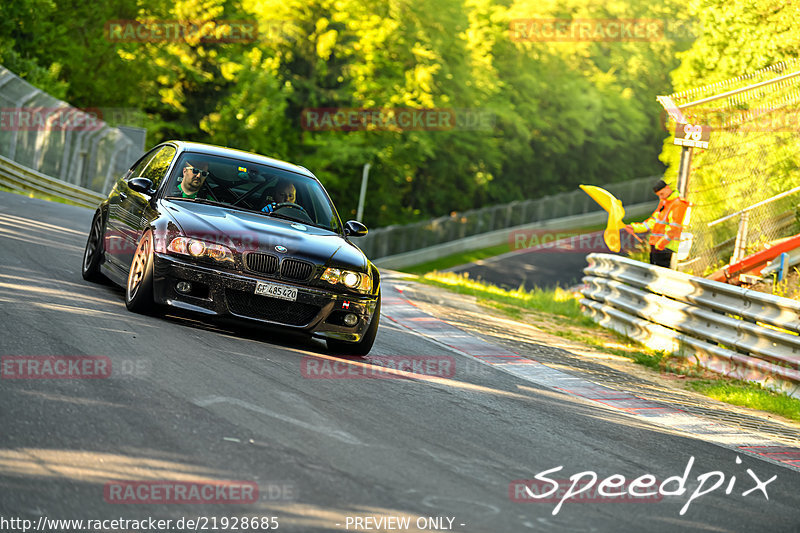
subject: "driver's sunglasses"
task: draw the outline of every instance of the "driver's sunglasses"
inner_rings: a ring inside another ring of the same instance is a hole
[[[206,170],[199,169],[191,166],[190,165],[186,165],[185,169],[186,168],[192,171],[194,175],[200,175],[201,177],[206,178],[209,174],[210,173]]]

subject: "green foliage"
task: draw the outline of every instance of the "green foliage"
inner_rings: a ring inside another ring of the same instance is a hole
[[[673,73],[673,81],[678,91],[724,80],[771,65],[785,59],[798,57],[800,50],[800,41],[798,37],[800,14],[795,6],[782,0],[695,0],[686,4],[691,17],[697,21],[696,26],[701,30],[700,37],[689,50],[680,55],[682,65]]]
[[[724,402],[775,413],[790,419],[800,421],[800,400],[791,396],[766,389],[755,383],[732,380],[699,380],[688,383],[689,388]]]
[[[793,118],[800,112],[793,81],[690,107],[687,112],[688,122],[707,124],[713,128],[708,149],[693,151],[689,184],[689,198],[693,205],[691,229],[694,234],[692,253],[697,261],[687,267],[687,271],[702,276],[730,258],[739,221],[738,217],[708,228],[707,223],[748,207],[760,201],[800,185],[800,146]],[[800,16],[795,6],[778,0],[696,0],[687,4],[687,11],[696,21],[699,37],[687,51],[679,54],[682,65],[671,74],[676,91],[694,91],[676,97],[681,104],[761,82],[786,72],[760,70],[797,57],[800,50],[797,26]],[[750,222],[751,230],[744,253],[757,251],[770,241],[788,234],[776,232],[767,219],[793,208],[793,198],[787,198],[752,213]],[[667,138],[660,158],[668,167],[667,180],[673,182],[678,170],[681,151]]]
[[[671,37],[647,42],[526,42],[512,38],[510,20],[556,17],[597,18],[654,18],[680,22],[685,6],[672,0],[654,6],[643,0],[598,4],[583,0],[563,2],[476,0],[249,0],[120,0],[103,4],[86,4],[71,0],[18,0],[0,7],[0,61],[28,80],[79,107],[129,107],[145,113],[150,144],[174,137],[225,145],[299,162],[321,177],[346,219],[355,214],[363,164],[372,164],[365,222],[373,226],[401,223],[495,203],[531,198],[575,188],[580,183],[605,183],[658,173],[663,167],[656,158],[666,133],[659,125],[660,108],[654,96],[672,92],[667,74],[678,65],[675,53],[691,44]],[[490,118],[487,128],[458,127],[443,131],[310,131],[301,125],[304,108],[409,108],[466,110]],[[108,22],[127,20],[198,21],[247,20],[259,24],[259,38],[253,42],[216,42],[195,38],[157,42],[119,42],[108,37]]]
[[[679,54],[681,65],[671,74],[675,90],[682,91],[732,79],[798,56],[800,45],[798,30],[800,15],[795,6],[779,0],[696,0],[687,4],[688,11],[699,31],[699,37],[687,51]],[[702,167],[708,157],[718,157],[720,161],[713,168],[703,169],[697,177],[703,181],[698,202],[704,205],[704,220],[712,220],[732,209],[731,199],[752,198],[752,181],[745,179],[735,180],[745,164],[755,166],[757,171],[765,172],[764,180],[759,183],[759,189],[768,188],[766,197],[786,189],[783,177],[795,172],[799,162],[793,133],[765,131],[756,127],[754,133],[715,130],[712,146],[730,146],[728,150],[718,155],[700,151],[692,166]],[[713,108],[724,108],[731,114],[737,110],[779,108],[783,101],[756,100],[742,98],[732,102],[719,102],[712,104]],[[677,170],[680,154],[669,137],[665,142],[661,158],[674,174]],[[783,109],[783,113],[792,116],[798,109]],[[744,79],[736,86],[743,86],[754,82]],[[713,118],[713,114],[702,115],[705,120]],[[795,184],[798,178],[793,177],[790,183]],[[769,91],[759,96],[770,95]]]

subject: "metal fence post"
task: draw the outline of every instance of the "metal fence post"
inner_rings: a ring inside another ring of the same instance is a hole
[[[741,215],[732,257],[731,256],[730,264],[735,264],[743,257],[747,242],[748,227],[750,211],[744,211]]]

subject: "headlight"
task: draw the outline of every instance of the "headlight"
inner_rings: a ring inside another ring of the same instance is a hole
[[[358,287],[361,279],[360,275],[353,272],[345,271],[340,276],[340,280],[343,284],[349,288],[354,289]]]
[[[198,258],[205,257],[220,262],[234,262],[233,254],[230,249],[225,246],[218,244],[205,242],[200,240],[187,237],[177,237],[172,240],[167,248],[168,251],[176,254],[187,255]]]
[[[335,268],[327,268],[323,273],[321,277],[322,280],[332,284],[340,283],[352,290],[366,293],[370,292],[372,283],[370,274],[362,273]]]

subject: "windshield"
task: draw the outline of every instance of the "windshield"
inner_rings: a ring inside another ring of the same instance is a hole
[[[313,225],[341,233],[341,223],[332,203],[324,189],[315,179],[273,167],[242,160],[203,154],[184,153],[173,170],[164,196],[213,204],[261,213],[265,216],[271,216]]]

